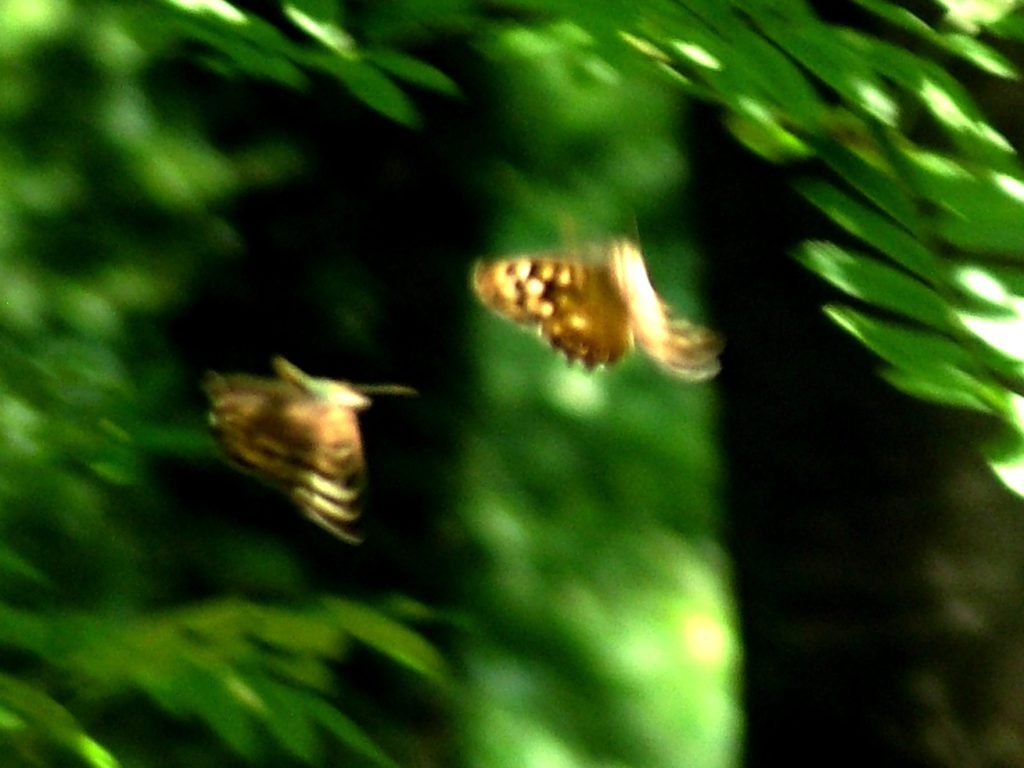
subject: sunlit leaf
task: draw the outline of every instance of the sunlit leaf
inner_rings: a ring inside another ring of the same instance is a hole
[[[926,279],[934,279],[941,274],[941,266],[933,254],[906,229],[828,183],[818,180],[800,182],[796,188],[811,202],[845,230],[870,244],[908,270]]]
[[[120,764],[113,754],[107,750],[99,742],[83,734],[76,740],[75,749],[86,763],[97,768],[117,768]]]
[[[963,311],[958,314],[964,325],[982,341],[1017,363],[1024,363],[1024,316],[1014,312],[982,313]],[[1024,374],[1024,366],[1018,369]]]
[[[995,24],[1006,15],[1012,12],[1017,5],[1017,0],[939,0],[939,4],[946,7],[947,11],[946,21],[970,32],[977,32],[979,27]]]
[[[912,371],[925,371],[930,377],[948,376],[956,380],[960,371],[968,371],[974,367],[973,360],[963,348],[950,339],[935,333],[880,320],[847,307],[827,306],[825,314],[896,368]]]
[[[1010,313],[1015,314],[1024,314],[1024,271],[1012,266],[994,266],[989,264],[962,262],[951,272],[951,282],[965,295],[972,307],[977,306],[983,308],[990,314]]]
[[[790,124],[808,127],[817,125],[821,120],[825,110],[824,101],[814,85],[796,63],[763,37],[745,25],[737,24],[730,34],[735,43],[736,50],[732,52],[731,59],[744,68],[744,75],[757,85],[773,106]]]
[[[1013,147],[999,132],[986,121],[965,88],[934,62],[901,47],[868,35],[847,31],[844,35],[845,44],[865,59],[873,62],[886,79],[898,84],[923,105],[956,143],[970,153],[979,157],[1008,155],[1013,152]]]
[[[355,57],[357,47],[353,38],[342,29],[337,22],[337,7],[336,3],[312,2],[304,0],[300,2],[288,2],[283,5],[284,14],[297,27],[327,48],[345,57]]]
[[[884,0],[855,0],[857,4],[904,30],[910,32],[936,46],[953,53],[974,64],[984,71],[1000,77],[1013,78],[1018,77],[1016,67],[1005,56],[980,41],[975,37],[961,33],[938,32],[908,9]]]
[[[929,25],[909,10],[886,0],[853,0],[859,5],[902,29],[919,35],[927,39],[931,39],[933,31]]]
[[[930,287],[908,275],[863,254],[843,249],[830,243],[811,242],[803,244],[795,255],[801,263],[853,297],[944,331],[951,330],[949,312]]]
[[[80,756],[87,764],[100,768],[117,768],[120,764],[108,750],[82,730],[75,718],[60,704],[33,686],[25,683],[12,676],[0,672],[0,708],[7,712],[6,719],[20,730],[31,728],[35,737],[49,740]]]
[[[324,23],[341,24],[341,15],[342,5],[336,0],[287,0],[281,4],[286,17],[291,13],[299,13],[308,18],[317,20]]]
[[[999,413],[999,408],[991,401],[998,398],[1000,393],[992,388],[986,386],[962,371],[950,368],[935,373],[919,369],[911,371],[897,368],[886,368],[880,373],[883,378],[898,389],[920,399],[945,405],[988,413]]]
[[[211,16],[231,24],[245,24],[247,20],[247,15],[234,5],[226,0],[163,0],[169,4],[190,13]]]
[[[1006,253],[1017,256],[1024,248],[1024,178],[994,169],[969,167],[954,157],[920,151],[906,153],[916,174],[915,185],[939,210],[936,219],[939,234],[957,247],[977,253]]]
[[[752,119],[746,114],[731,113],[727,119],[727,124],[732,134],[747,148],[772,162],[780,163],[813,156],[813,151],[793,133],[785,129],[778,123],[770,119],[766,112],[760,119]]]
[[[772,8],[758,14],[757,24],[768,37],[823,81],[838,92],[852,105],[884,124],[895,125],[899,115],[899,107],[886,85],[870,64],[845,45],[827,25],[812,22],[798,25],[787,24],[779,18]]]
[[[971,62],[984,71],[999,77],[1010,79],[1017,79],[1020,75],[1019,71],[1015,65],[998,51],[975,38],[964,34],[948,34],[943,36],[946,47],[966,60]]]
[[[986,455],[993,469],[1005,486],[1019,496],[1024,497],[1024,397],[1014,393],[1009,399],[1006,415],[1012,427],[1008,433],[987,448]]]

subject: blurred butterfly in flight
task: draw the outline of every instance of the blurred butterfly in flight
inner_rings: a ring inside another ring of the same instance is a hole
[[[347,543],[359,543],[362,538],[355,525],[361,513],[360,501],[366,482],[366,467],[357,413],[370,406],[369,394],[416,394],[412,389],[396,385],[363,386],[308,375],[280,356],[271,361],[277,378],[207,372],[202,385],[211,402],[210,427],[231,463],[282,490],[307,518]]]
[[[565,252],[534,253],[476,264],[472,286],[482,302],[498,314],[524,326],[537,327],[544,338],[571,361],[581,361],[586,368],[614,363],[635,345],[669,373],[684,380],[699,381],[713,377],[720,369],[718,357],[724,346],[721,337],[711,331],[674,316],[652,287],[640,247],[632,240],[621,238]]]

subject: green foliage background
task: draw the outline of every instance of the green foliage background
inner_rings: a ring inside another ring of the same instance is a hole
[[[800,169],[797,191],[839,227],[838,242],[807,241],[793,255],[848,297],[825,312],[884,360],[883,376],[910,395],[996,416],[1006,439],[987,449],[993,469],[1014,492],[1024,488],[1020,275],[1024,175],[1014,148],[979,111],[959,78],[973,66],[988,78],[1017,79],[1009,49],[1024,33],[1014,1],[910,5],[859,0],[860,27],[826,23],[802,2],[505,2],[405,0],[393,3],[168,1],[121,3],[24,0],[0,5],[0,273],[0,416],[6,447],[0,479],[0,735],[15,764],[224,765],[722,766],[735,762],[742,725],[736,690],[739,656],[719,531],[714,387],[680,387],[637,357],[596,376],[568,367],[534,340],[474,307],[466,287],[471,260],[639,229],[656,283],[684,316],[698,317],[702,250],[689,233],[685,96],[718,107],[735,138],[767,161]],[[378,401],[365,420],[373,486],[367,545],[345,549],[293,515],[282,498],[219,465],[196,384],[203,369],[263,371],[277,352],[319,376],[409,382],[423,393],[416,402]]]

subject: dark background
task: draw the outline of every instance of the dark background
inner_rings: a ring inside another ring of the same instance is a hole
[[[998,433],[992,420],[914,401],[877,378],[874,358],[820,313],[835,293],[787,257],[797,241],[837,234],[789,188],[809,165],[772,166],[741,149],[712,108],[695,106],[651,68],[592,49],[573,30],[529,13],[481,13],[478,31],[428,35],[411,49],[459,83],[460,97],[412,90],[422,127],[411,130],[369,109],[322,73],[294,89],[244,76],[152,18],[82,1],[21,20],[4,59],[0,200],[6,221],[0,245],[0,420],[8,447],[0,463],[0,642],[0,709],[13,765],[103,764],[79,737],[87,733],[126,766],[300,764],[408,766],[720,766],[741,764],[1019,765],[1021,526],[1017,500],[994,479],[978,448]],[[669,380],[641,356],[588,375],[474,303],[467,278],[474,260],[638,231],[657,287],[678,311],[724,332],[728,342],[719,379],[696,386]],[[279,494],[223,464],[207,431],[199,380],[206,369],[267,374],[275,353],[320,377],[414,385],[419,398],[378,398],[362,419],[370,474],[365,545],[348,548],[302,520]],[[341,712],[358,730],[328,734],[311,701]],[[250,5],[283,27],[277,7]],[[333,596],[366,612],[340,610]]]

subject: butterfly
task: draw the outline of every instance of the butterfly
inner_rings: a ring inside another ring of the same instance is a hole
[[[522,325],[539,328],[541,335],[571,361],[580,361],[587,368],[614,363],[636,345],[667,372],[684,380],[699,381],[713,377],[720,369],[718,357],[724,346],[719,334],[672,315],[651,284],[640,247],[631,239],[619,238],[606,243],[587,245],[567,255],[560,252],[535,253],[475,265],[472,282],[477,297],[494,312]]]
[[[282,490],[307,518],[344,541],[357,544],[363,539],[355,525],[361,513],[360,501],[366,484],[366,465],[357,414],[371,405],[369,394],[416,394],[412,389],[396,385],[361,386],[342,381],[312,377],[280,356],[271,361],[277,378],[207,372],[201,384],[212,405],[209,416],[211,430],[231,463]]]

